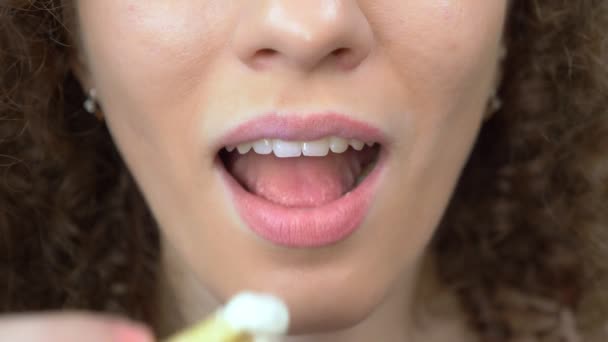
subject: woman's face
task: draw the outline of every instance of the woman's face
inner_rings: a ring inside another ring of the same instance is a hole
[[[222,300],[242,289],[269,291],[284,297],[290,307],[294,332],[352,326],[374,311],[389,295],[413,282],[415,270],[442,215],[483,120],[484,109],[494,86],[507,1],[465,0],[268,0],[246,1],[212,0],[108,0],[100,1],[77,1],[83,56],[88,72],[82,79],[87,86],[95,87],[110,131],[160,225],[163,246],[176,252],[172,263],[186,267],[212,295]],[[219,152],[225,146],[257,141],[259,153]],[[342,150],[351,139],[378,143],[372,148]],[[302,147],[305,153],[328,155],[279,158],[282,153],[298,153]],[[360,168],[372,170],[366,178]]]

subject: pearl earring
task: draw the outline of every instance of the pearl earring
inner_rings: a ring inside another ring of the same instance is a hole
[[[495,93],[493,93],[490,98],[488,106],[489,106],[488,110],[494,113],[498,111],[502,108],[502,101],[500,97]]]
[[[83,104],[84,109],[89,113],[92,114],[96,114],[99,108],[97,101],[96,94],[96,90],[95,88],[91,88],[88,92],[88,96]]]
[[[497,94],[498,84],[502,78],[502,65],[507,54],[507,50],[505,46],[501,44],[498,54],[498,59],[499,69],[497,77],[496,87],[491,94],[489,99],[487,111],[488,111],[488,115],[485,117],[489,117],[492,114],[498,111],[502,108],[502,102],[501,98]]]

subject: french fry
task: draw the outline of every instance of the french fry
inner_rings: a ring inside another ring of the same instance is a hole
[[[165,342],[253,342],[251,336],[243,331],[236,330],[225,320],[216,314],[213,315],[213,316],[199,324],[166,340]]]
[[[249,292],[242,292],[233,297],[225,306],[200,323],[167,339],[163,342],[254,342],[257,336],[267,337],[271,336],[278,337],[286,333],[289,318],[287,308],[281,300],[271,295]]]

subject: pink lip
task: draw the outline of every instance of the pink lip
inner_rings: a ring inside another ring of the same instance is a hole
[[[368,142],[373,141],[385,146],[390,143],[385,135],[380,130],[367,123],[352,119],[342,114],[332,112],[321,114],[315,114],[303,116],[291,115],[279,115],[275,113],[270,113],[239,125],[219,140],[216,147],[217,151],[226,146],[235,146],[241,143],[250,142],[265,138],[272,138],[295,141],[312,141],[328,136],[336,136]]]
[[[264,138],[276,138],[288,140],[312,140],[331,135],[381,143],[382,147],[374,170],[353,190],[332,202],[314,208],[296,208],[279,205],[248,192],[226,171],[220,159],[216,158],[216,168],[230,192],[236,209],[248,228],[261,238],[279,245],[289,247],[320,247],[336,243],[347,238],[360,227],[370,208],[385,165],[388,153],[386,146],[387,140],[380,130],[362,122],[354,120],[338,114],[331,113],[326,115],[318,115],[303,117],[285,117],[272,114],[239,126],[225,136],[221,141],[221,147]]]

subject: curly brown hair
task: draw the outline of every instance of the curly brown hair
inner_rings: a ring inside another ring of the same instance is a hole
[[[608,148],[608,37],[608,2],[603,0],[553,1],[513,1],[504,38],[509,52],[504,65],[504,77],[499,93],[505,105],[485,123],[433,242],[442,279],[458,292],[482,341],[507,341],[526,336],[542,341],[566,336],[576,317],[580,330],[592,330],[601,325],[608,308],[600,289],[608,274],[608,266],[602,264],[608,238],[608,159],[603,157]],[[3,312],[66,308],[82,309],[120,313],[155,325],[156,302],[155,297],[160,245],[157,226],[134,181],[114,145],[106,126],[80,108],[85,97],[69,63],[76,51],[69,11],[62,0],[4,0],[0,6],[0,307]]]

